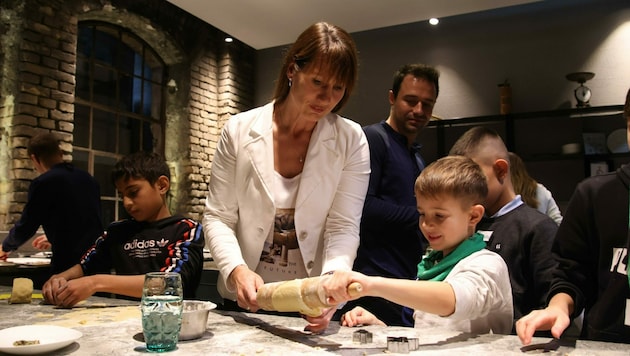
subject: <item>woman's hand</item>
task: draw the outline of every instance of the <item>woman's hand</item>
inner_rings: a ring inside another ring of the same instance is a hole
[[[316,317],[312,317],[304,315],[303,314],[303,318],[309,323],[304,330],[317,334],[324,332],[328,326],[332,317],[337,309],[336,307],[332,307],[327,309],[324,309],[321,315]]]
[[[257,289],[264,284],[263,279],[257,274],[244,265],[240,265],[235,268],[228,278],[235,287],[237,291],[237,304],[242,308],[255,313],[259,308],[256,299]]]
[[[360,325],[380,325],[385,326],[386,324],[379,319],[373,314],[365,309],[359,306],[358,306],[347,312],[342,315],[340,320],[342,326],[352,327]]]

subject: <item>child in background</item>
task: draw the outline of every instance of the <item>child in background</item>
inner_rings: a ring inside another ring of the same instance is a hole
[[[342,278],[348,285],[354,282],[362,284],[361,296],[377,296],[414,309],[415,328],[440,326],[453,330],[478,334],[490,332],[504,334],[511,333],[513,317],[511,290],[507,266],[500,256],[485,249],[484,237],[474,231],[484,212],[483,202],[488,190],[485,176],[478,165],[468,158],[456,156],[441,158],[424,169],[416,181],[415,188],[420,228],[433,250],[418,264],[418,281],[362,275],[358,272],[336,271],[332,278]],[[342,326],[350,326],[384,323],[363,307],[356,307],[341,317]]]
[[[510,175],[510,163],[507,149],[500,135],[492,128],[477,126],[468,130],[458,139],[450,150],[449,155],[460,155],[468,157],[479,165],[487,178],[488,194],[484,202],[485,216],[478,224],[477,231],[483,234],[488,249],[501,255],[508,265],[513,295],[514,320],[534,310],[544,307],[556,262],[551,253],[551,248],[558,226],[550,217],[523,203],[520,197],[515,194]]]
[[[44,285],[42,291],[46,301],[57,306],[70,307],[98,292],[118,294],[130,297],[141,298],[145,273],[155,271],[177,272],[181,274],[185,299],[193,298],[200,280],[203,263],[203,248],[205,243],[201,226],[195,221],[179,216],[171,216],[166,203],[166,195],[170,187],[170,171],[165,161],[158,154],[138,152],[121,159],[114,167],[112,174],[112,180],[123,200],[123,204],[132,219],[112,223],[83,257],[80,263],[61,273],[52,276]],[[115,274],[109,273],[113,269]]]
[[[551,192],[543,185],[530,176],[522,159],[515,152],[509,152],[510,168],[511,178],[515,193],[521,195],[522,200],[529,206],[536,209],[542,213],[547,215],[559,225],[562,220],[562,214]]]
[[[578,184],[570,200],[562,223],[555,238],[553,249],[554,256],[559,262],[558,268],[554,271],[554,278],[550,288],[548,305],[543,309],[533,311],[516,322],[516,330],[521,342],[529,345],[536,330],[550,330],[552,335],[557,338],[561,337],[573,319],[585,312],[580,338],[630,344],[630,279],[628,253],[630,246],[629,216],[630,212],[629,190],[630,184],[630,164],[621,166],[617,171],[590,177]],[[627,91],[624,112],[628,133],[626,138],[630,139],[630,90]]]

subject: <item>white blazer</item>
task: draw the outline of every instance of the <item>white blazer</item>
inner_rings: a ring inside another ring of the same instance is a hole
[[[208,247],[220,271],[218,286],[219,293],[225,298],[236,300],[234,286],[226,284],[226,279],[236,266],[244,264],[254,271],[258,265],[265,241],[274,225],[275,211],[273,196],[274,162],[272,121],[273,107],[271,103],[234,116],[225,124],[214,158],[202,224]],[[370,167],[369,147],[362,129],[359,124],[332,113],[319,120],[312,134],[300,180],[294,219],[298,241],[307,273],[312,276],[339,269],[351,270],[359,243],[359,224],[369,181]]]

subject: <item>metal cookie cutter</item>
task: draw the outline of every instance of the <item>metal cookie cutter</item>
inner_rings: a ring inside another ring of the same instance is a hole
[[[387,351],[394,353],[409,353],[410,351],[414,351],[418,349],[418,338],[396,337],[387,337]]]
[[[362,329],[353,332],[353,342],[359,343],[361,344],[372,343],[373,337],[372,333],[366,330]]]

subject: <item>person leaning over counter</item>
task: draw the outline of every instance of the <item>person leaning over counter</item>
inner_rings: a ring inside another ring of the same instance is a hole
[[[59,137],[52,133],[44,133],[33,136],[29,141],[27,152],[35,169],[40,175],[33,180],[29,186],[28,199],[20,218],[4,240],[0,252],[0,260],[6,258],[8,253],[15,250],[33,236],[41,225],[45,233],[45,238],[39,236],[34,242],[35,248],[47,240],[52,246],[51,268],[46,280],[52,274],[61,272],[78,263],[85,252],[103,232],[100,198],[100,188],[96,180],[87,172],[77,169],[71,164],[63,161],[63,153],[59,145]]]
[[[351,270],[359,242],[359,225],[369,179],[370,167],[368,144],[360,125],[336,114],[348,100],[357,79],[357,53],[354,41],[346,31],[332,24],[321,22],[309,26],[287,51],[277,80],[272,103],[234,116],[225,125],[215,153],[204,214],[202,221],[208,247],[220,271],[218,289],[225,302],[221,307],[227,309],[241,308],[252,311],[259,309],[256,299],[257,289],[264,283],[316,276],[336,270]],[[334,311],[334,306],[317,317],[305,317],[309,323],[305,329],[315,332],[323,331],[327,327]],[[331,287],[336,294],[345,293],[345,284]]]
[[[569,325],[572,318],[579,316],[584,310],[584,318],[580,338],[603,341],[630,343],[630,279],[628,253],[630,246],[629,209],[630,165],[625,164],[615,172],[588,177],[578,185],[569,202],[565,215],[556,235],[552,251],[559,263],[555,271],[550,289],[548,305],[545,309],[533,311],[516,322],[516,332],[524,344],[530,344],[535,330],[550,330],[553,336],[559,338]],[[626,96],[624,111],[628,133],[628,142],[630,146],[630,89]]]
[[[544,307],[556,262],[551,253],[551,248],[558,226],[550,217],[523,203],[520,196],[516,195],[511,181],[508,151],[502,138],[493,128],[482,126],[474,126],[461,135],[449,151],[449,155],[461,155],[469,157],[478,164],[486,175],[488,183],[488,194],[484,202],[485,216],[478,224],[477,231],[483,234],[488,249],[501,255],[508,265],[513,295],[514,321],[531,311]]]

